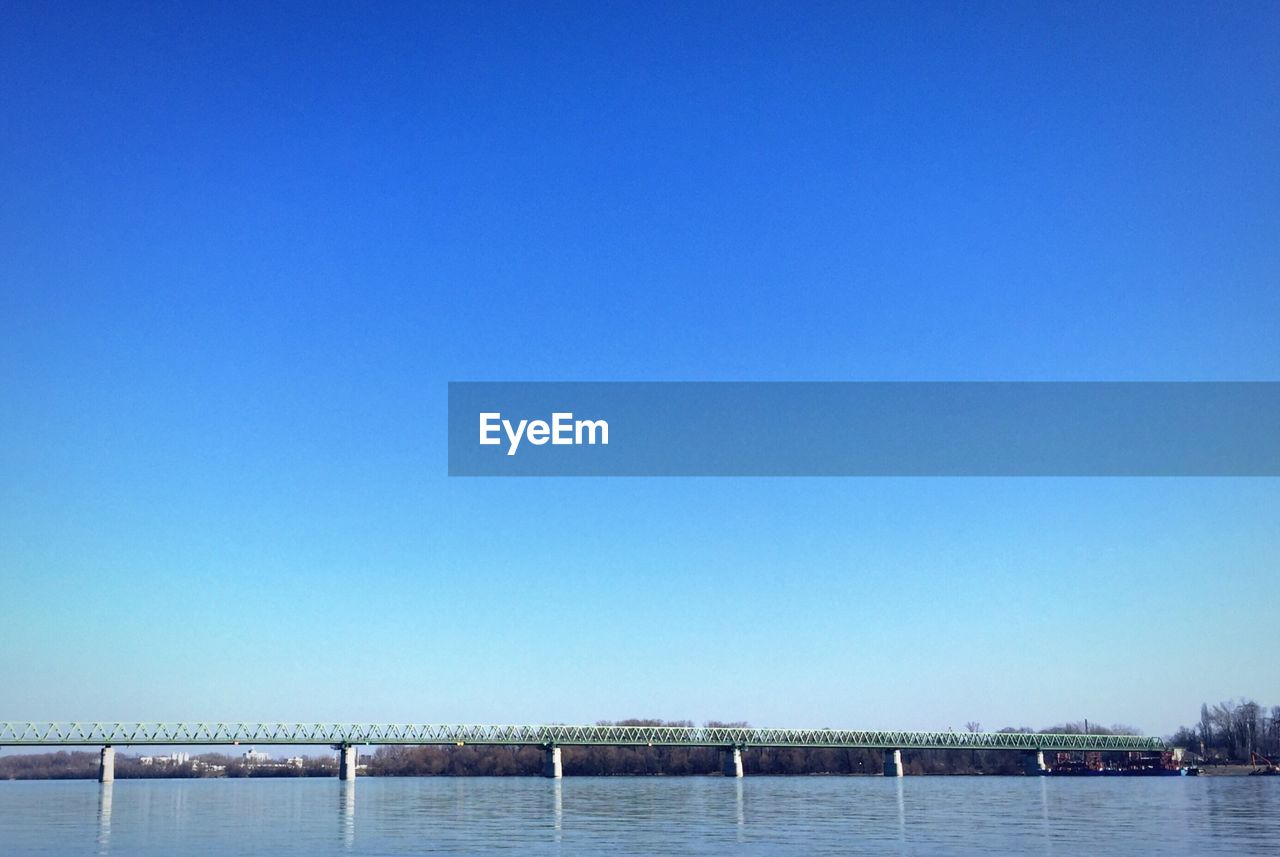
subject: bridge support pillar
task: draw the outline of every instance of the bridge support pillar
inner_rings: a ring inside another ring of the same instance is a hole
[[[342,781],[351,781],[355,780],[358,761],[358,750],[354,745],[344,744],[339,747],[339,779]]]
[[[744,773],[741,748],[727,748],[723,755],[723,775],[727,777],[742,778]]]
[[[902,777],[904,774],[900,749],[885,749],[883,757],[883,775],[887,777]]]
[[[545,777],[554,779],[558,779],[562,778],[562,770],[561,747],[552,745],[544,748],[544,757],[543,772]]]
[[[1043,750],[1036,750],[1027,752],[1025,759],[1025,774],[1033,776],[1044,775],[1047,771]]]
[[[115,749],[110,746],[106,746],[101,749],[98,779],[99,783],[112,783],[114,780],[114,771]]]

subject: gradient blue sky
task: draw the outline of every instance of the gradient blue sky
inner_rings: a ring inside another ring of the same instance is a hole
[[[448,380],[1280,379],[1280,11],[1275,4],[643,4],[273,5],[17,3],[6,8],[0,40],[0,718],[248,718],[538,722],[649,716],[811,726],[1040,726],[1083,717],[1164,732],[1195,718],[1200,702],[1245,694],[1280,704],[1273,621],[1280,542],[1280,484],[1270,479],[730,479],[466,480],[444,476]]]

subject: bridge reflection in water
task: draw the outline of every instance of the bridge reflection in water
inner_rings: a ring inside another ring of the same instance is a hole
[[[1024,752],[1029,773],[1044,771],[1044,751],[1123,751],[1160,752],[1166,749],[1161,738],[1140,736],[983,732],[760,728],[734,727],[423,724],[231,722],[140,722],[0,722],[0,746],[102,746],[99,780],[109,784],[114,778],[114,746],[234,744],[329,745],[340,752],[339,778],[352,781],[356,774],[356,746],[361,744],[538,746],[544,749],[544,775],[558,780],[562,775],[561,746],[645,746],[722,748],[725,776],[743,777],[742,751],[757,748],[796,747],[883,750],[885,776],[903,776],[901,751],[909,749],[966,750],[1004,750]]]

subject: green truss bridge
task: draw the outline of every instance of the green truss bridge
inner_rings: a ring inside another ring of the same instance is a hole
[[[804,729],[732,727],[420,724],[249,722],[0,722],[0,746],[102,746],[101,781],[113,780],[115,745],[329,745],[340,750],[340,777],[347,780],[355,776],[356,745],[409,744],[540,746],[545,750],[545,773],[552,778],[561,776],[560,747],[596,745],[621,746],[717,747],[725,751],[725,775],[742,776],[741,751],[752,748],[789,747],[883,749],[886,776],[902,776],[901,751],[919,749],[1020,751],[1027,754],[1029,772],[1044,770],[1043,751],[1133,751],[1158,754],[1167,748],[1160,738],[1136,736],[988,732]]]

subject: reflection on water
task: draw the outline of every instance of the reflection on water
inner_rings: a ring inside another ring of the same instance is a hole
[[[111,828],[112,799],[113,783],[105,783],[99,785],[97,818],[98,824],[98,830],[96,842],[98,847],[98,853],[105,856],[109,851]]]
[[[898,837],[900,845],[900,851],[905,854],[906,832],[905,791],[904,781],[902,777],[894,778],[896,785],[896,794],[898,825]]]
[[[106,787],[93,782],[0,782],[0,851],[5,855],[142,855],[260,853],[276,855],[469,853],[626,854],[972,854],[1043,852],[1061,854],[1273,854],[1280,835],[1280,778],[1171,778],[911,777],[887,780],[879,777],[620,778],[366,779],[350,784],[328,779],[234,780],[125,780]]]
[[[552,782],[553,796],[553,829],[555,833],[554,839],[557,843],[561,841],[563,815],[563,788],[561,780],[557,779]]]
[[[745,840],[745,815],[744,796],[745,786],[743,778],[735,778],[735,785],[736,806],[737,836],[737,841],[741,842]]]
[[[339,782],[339,814],[341,823],[342,839],[345,850],[350,850],[354,847],[355,833],[355,780],[347,780]]]
[[[1039,777],[1040,785],[1041,813],[1042,824],[1041,831],[1041,838],[1044,843],[1044,849],[1046,854],[1052,854],[1052,838],[1050,834],[1050,823],[1048,799],[1048,785],[1046,777]]]

